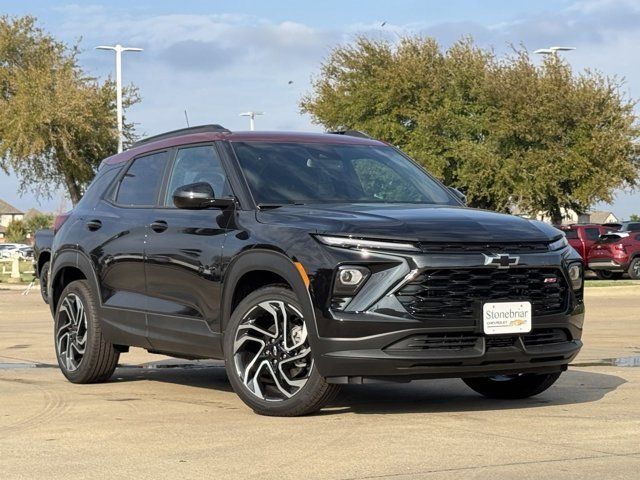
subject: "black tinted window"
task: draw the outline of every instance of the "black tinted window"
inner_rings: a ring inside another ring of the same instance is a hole
[[[230,195],[230,190],[227,185],[225,173],[221,165],[217,152],[213,146],[207,145],[179,149],[173,166],[165,201],[165,205],[173,205],[172,196],[174,191],[178,188],[185,185],[193,183],[204,182],[209,183],[212,187],[216,197],[222,197]]]
[[[597,240],[600,236],[600,232],[598,228],[587,228],[586,227],[585,232],[587,239],[592,240]]]
[[[564,230],[564,232],[566,235],[567,239],[578,239],[578,232],[575,230]]]
[[[166,164],[167,158],[167,152],[159,152],[153,154],[137,158],[130,167],[121,180],[117,195],[117,203],[124,205],[155,205],[156,203],[158,192]]]
[[[91,205],[96,203],[105,193],[105,192],[117,175],[121,168],[119,164],[118,166],[105,168],[99,171],[96,176],[87,189],[78,205],[82,205],[86,204]]]
[[[364,145],[315,144],[254,142],[237,142],[233,144],[241,166],[257,203],[278,204],[311,203],[321,204],[334,203],[413,203],[459,205],[448,192],[425,172],[391,147]]]

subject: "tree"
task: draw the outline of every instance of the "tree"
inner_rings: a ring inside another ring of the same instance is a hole
[[[27,228],[25,222],[22,220],[16,220],[9,222],[6,228],[5,237],[9,243],[23,243],[27,236]]]
[[[344,128],[362,130],[401,148],[443,181],[464,191],[471,205],[506,212],[516,207],[530,214],[544,212],[560,223],[563,209],[572,209],[581,214],[597,201],[611,202],[614,189],[638,184],[639,163],[634,144],[640,133],[633,114],[634,103],[621,97],[619,80],[588,71],[576,75],[558,56],[548,56],[540,67],[534,66],[525,49],[516,49],[508,56],[499,59],[493,52],[475,47],[471,39],[463,39],[444,51],[433,38],[405,37],[396,44],[361,37],[354,44],[336,48],[323,64],[310,92],[300,102],[301,112],[311,114],[313,121],[332,130]]]
[[[27,232],[32,234],[36,231],[42,229],[47,229],[52,228],[54,218],[52,214],[37,213],[30,216],[25,217],[24,222]]]
[[[110,80],[102,82],[85,74],[77,62],[78,46],[69,47],[37,27],[35,19],[29,16],[17,18],[2,16],[0,20],[0,168],[7,173],[12,169],[21,181],[21,188],[30,188],[37,196],[50,196],[53,191],[62,186],[66,188],[73,204],[78,202],[102,159],[117,151],[117,132],[114,82]],[[135,89],[129,87],[124,96],[124,103],[127,107],[139,100]],[[126,124],[126,134],[130,140],[133,135],[132,124]]]
[[[640,221],[640,215],[636,214],[631,214],[629,218],[630,218],[630,221]]]

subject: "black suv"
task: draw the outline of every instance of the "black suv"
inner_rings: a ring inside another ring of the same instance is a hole
[[[85,195],[55,233],[47,296],[55,319],[55,346],[60,369],[74,383],[107,381],[115,370],[120,354],[132,346],[187,359],[224,358],[232,388],[256,412],[269,415],[302,415],[319,409],[335,395],[340,384],[458,376],[474,390],[489,397],[520,398],[538,394],[551,386],[579,351],[584,316],[582,259],[569,247],[563,233],[543,223],[465,207],[459,192],[446,188],[396,148],[356,132],[316,134],[247,132],[233,133],[215,124],[171,132],[141,141],[131,149],[105,160]]]

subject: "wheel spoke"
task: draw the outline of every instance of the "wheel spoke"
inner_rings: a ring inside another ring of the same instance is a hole
[[[59,325],[56,332],[56,346],[58,355],[61,363],[67,371],[71,372],[78,369],[86,351],[87,345],[88,328],[87,321],[87,314],[83,304],[79,296],[72,292],[65,296],[60,305],[56,318]]]
[[[239,378],[247,389],[258,398],[270,401],[281,401],[293,397],[307,382],[313,362],[310,358],[311,350],[308,344],[308,336],[305,322],[299,309],[281,300],[270,300],[258,303],[247,312],[237,329],[233,346],[236,371]]]

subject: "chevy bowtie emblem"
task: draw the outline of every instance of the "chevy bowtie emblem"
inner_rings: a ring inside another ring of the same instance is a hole
[[[495,266],[501,269],[506,269],[510,267],[518,264],[519,260],[517,256],[513,257],[508,254],[497,254],[491,255],[483,254],[484,258],[484,265],[488,265]]]

